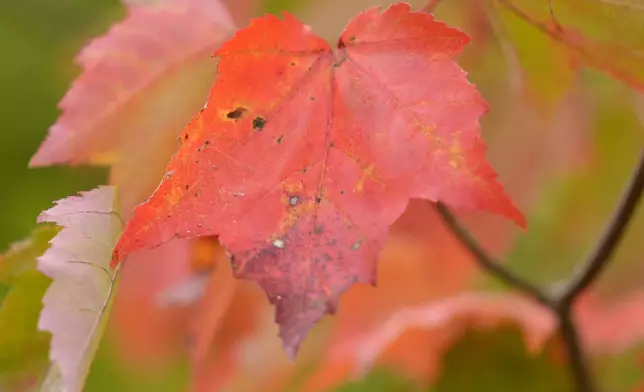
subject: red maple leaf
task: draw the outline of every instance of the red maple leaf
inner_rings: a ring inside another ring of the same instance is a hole
[[[502,214],[525,226],[525,219],[506,194],[485,158],[485,146],[479,135],[478,118],[488,110],[485,102],[453,59],[469,40],[465,34],[433,19],[431,14],[411,11],[409,4],[399,3],[380,13],[378,6],[364,11],[349,23],[334,49],[288,13],[282,20],[270,15],[255,20],[219,48],[219,74],[211,90],[206,107],[186,126],[181,135],[182,145],[169,164],[165,178],[149,200],[137,208],[114,251],[113,265],[135,250],[154,247],[173,238],[216,235],[229,252],[236,277],[258,282],[278,309],[276,317],[286,350],[293,356],[308,329],[326,313],[334,311],[340,294],[356,282],[375,283],[375,261],[386,239],[388,227],[402,214],[411,198],[420,198],[468,209],[482,209]]]

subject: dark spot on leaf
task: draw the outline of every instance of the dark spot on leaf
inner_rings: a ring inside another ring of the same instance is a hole
[[[295,66],[297,64],[295,62],[291,62],[290,64],[291,66]]]
[[[186,184],[185,187],[186,190],[188,190],[190,186],[188,185],[190,184]]]
[[[344,195],[344,190],[340,190],[340,195]]]
[[[316,225],[314,228],[314,234],[322,234],[324,231],[324,226],[322,225]]]
[[[252,123],[253,125],[253,129],[260,131],[263,130],[264,127],[266,123],[266,121],[263,117],[259,116],[258,116],[254,118]]]
[[[196,159],[195,164],[199,164],[199,160],[197,160]]]
[[[318,196],[317,196],[315,200],[317,204],[320,204],[322,200],[322,198]]]
[[[308,170],[308,168],[306,167],[301,170],[302,173],[306,173]]]
[[[316,97],[315,96],[311,96],[308,98],[312,101],[315,101]]]
[[[334,238],[329,240],[326,243],[326,245],[330,247],[334,247],[337,243],[337,239]]]
[[[334,148],[335,146],[333,142],[332,141],[329,145],[330,148]]]
[[[338,41],[337,47],[340,49],[342,49],[346,47],[346,44],[342,38],[341,37]]]
[[[289,205],[294,206],[295,206],[299,203],[300,199],[298,196],[293,196],[289,197]]]
[[[210,143],[209,139],[208,141],[207,139],[204,144],[207,145],[211,144]]]
[[[198,198],[200,196],[200,192],[199,191],[195,191],[197,192],[194,192],[194,197]]]
[[[190,138],[189,137],[188,133],[185,133],[184,138],[185,142],[186,141]]]
[[[277,139],[276,142],[279,144],[282,142],[284,135],[280,135]]]
[[[242,117],[246,111],[248,110],[242,107],[239,107],[235,109],[234,110],[227,113],[226,117],[230,119],[238,119]]]

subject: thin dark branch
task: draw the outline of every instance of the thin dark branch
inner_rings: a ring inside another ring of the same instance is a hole
[[[559,331],[565,347],[572,381],[573,379],[577,392],[596,392],[597,388],[590,372],[590,367],[575,325],[569,308],[568,309],[557,312],[559,323]]]
[[[478,264],[485,270],[505,283],[524,293],[528,294],[541,304],[554,311],[559,321],[559,329],[567,354],[572,378],[579,392],[596,392],[596,387],[572,316],[572,303],[599,275],[605,267],[621,239],[642,197],[644,190],[644,151],[642,151],[637,168],[621,202],[596,249],[579,270],[564,287],[559,297],[555,300],[551,299],[549,293],[539,288],[516,274],[502,265],[502,263],[489,256],[473,236],[458,220],[445,205],[439,202],[435,207],[446,224],[463,245],[475,258]]]
[[[438,202],[435,207],[445,223],[460,242],[474,257],[477,263],[485,270],[506,284],[515,288],[532,297],[538,302],[552,309],[552,302],[546,292],[505,267],[502,263],[496,260],[487,253],[473,236],[458,220],[452,213],[446,205]]]
[[[640,155],[639,162],[631,181],[623,196],[621,201],[596,248],[589,258],[573,276],[568,284],[564,285],[561,296],[557,301],[560,307],[570,307],[572,303],[580,293],[593,283],[606,266],[620,241],[628,225],[631,220],[642,197],[644,186],[644,149]]]

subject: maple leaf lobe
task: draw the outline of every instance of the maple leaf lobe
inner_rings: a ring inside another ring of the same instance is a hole
[[[168,167],[169,173],[149,200],[137,208],[115,250],[113,265],[134,250],[156,246],[173,238],[217,235],[234,260],[234,276],[256,282],[276,307],[276,318],[286,350],[294,355],[307,331],[325,314],[335,311],[340,295],[355,283],[375,283],[375,262],[385,242],[388,228],[403,212],[410,198],[422,198],[463,208],[491,210],[522,223],[524,219],[496,181],[496,175],[485,161],[485,149],[478,133],[478,119],[488,107],[453,58],[469,40],[465,34],[403,4],[396,4],[379,13],[378,6],[364,11],[347,25],[336,51],[288,13],[282,20],[270,15],[255,20],[218,48],[219,72],[204,109],[183,129],[184,142]]]

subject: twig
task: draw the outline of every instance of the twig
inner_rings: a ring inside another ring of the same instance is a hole
[[[556,312],[559,322],[559,331],[562,340],[565,347],[568,360],[570,373],[578,392],[596,392],[597,388],[593,380],[589,365],[578,334],[577,328],[573,320],[572,312],[568,309]]]
[[[539,288],[508,269],[500,262],[490,257],[468,230],[464,227],[445,205],[440,202],[436,204],[436,209],[446,224],[461,243],[475,258],[478,264],[485,270],[505,283],[531,296],[537,301],[554,312],[559,320],[559,331],[566,349],[572,376],[579,392],[596,392],[596,387],[572,316],[572,306],[575,299],[592,283],[596,280],[609,261],[611,256],[619,243],[644,193],[644,151],[641,151],[639,162],[631,181],[613,217],[596,249],[579,270],[562,289],[560,294],[553,299],[549,292]]]
[[[434,12],[436,7],[438,6],[441,1],[442,0],[429,0],[426,6],[422,8],[422,11],[429,13],[433,13]]]
[[[503,266],[501,262],[493,259],[482,247],[469,231],[464,227],[452,213],[447,206],[440,202],[438,202],[435,207],[445,223],[461,243],[474,257],[479,266],[508,285],[513,287],[518,290],[531,296],[538,302],[551,309],[553,303],[546,292],[520,276]]]
[[[560,296],[556,301],[560,308],[571,307],[573,302],[578,296],[582,292],[593,282],[603,270],[620,241],[642,197],[644,189],[644,149],[640,155],[639,162],[629,186],[626,190],[618,207],[596,248],[588,259],[571,279],[569,283],[565,284]]]

